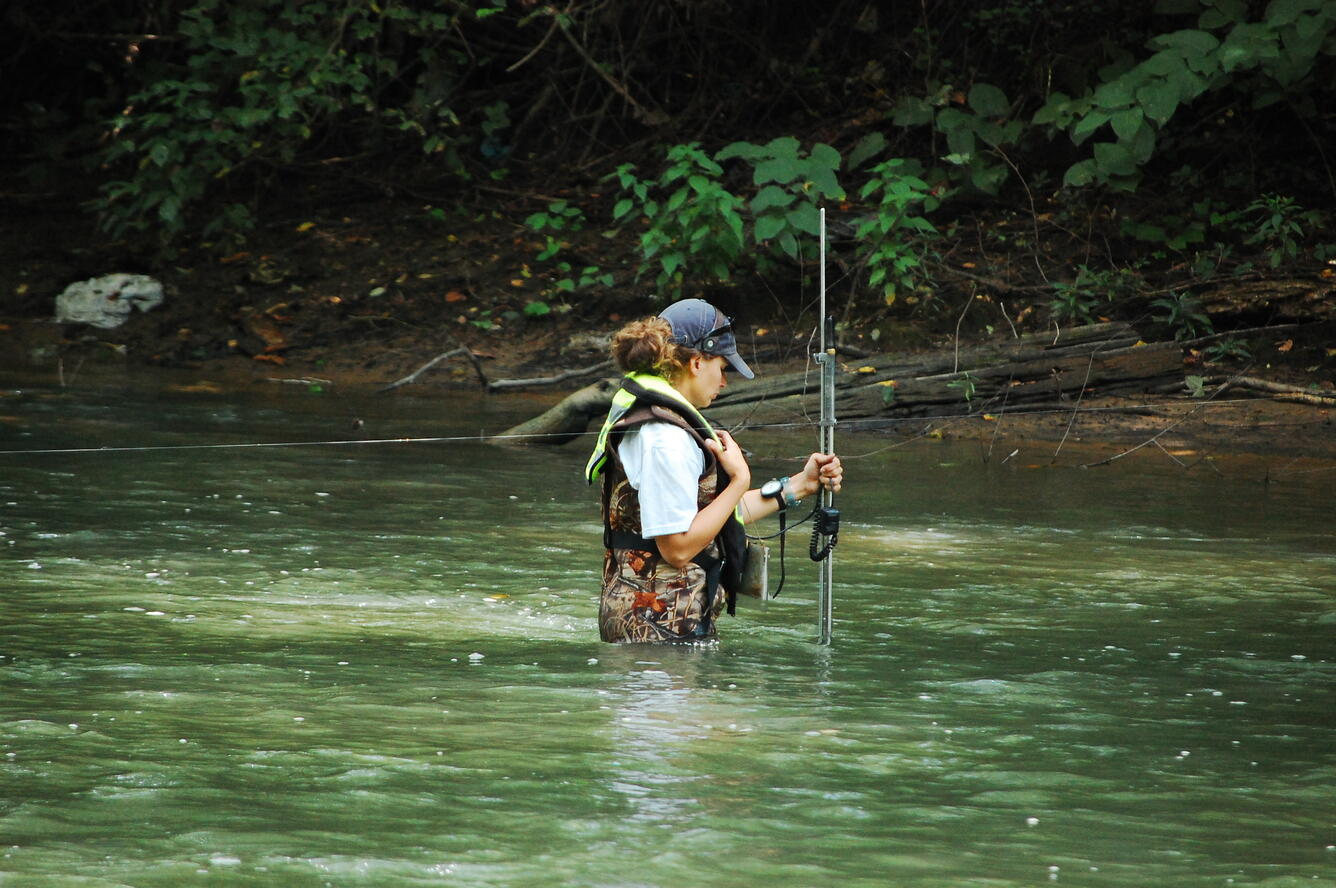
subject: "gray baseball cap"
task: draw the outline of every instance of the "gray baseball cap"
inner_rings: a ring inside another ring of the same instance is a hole
[[[659,316],[671,324],[675,342],[709,355],[722,356],[743,378],[752,379],[755,375],[738,353],[731,320],[711,304],[701,299],[685,299],[668,306]]]

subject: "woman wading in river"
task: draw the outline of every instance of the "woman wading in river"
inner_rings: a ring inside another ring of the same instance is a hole
[[[630,323],[612,337],[612,356],[625,373],[586,469],[588,481],[602,480],[605,556],[599,623],[604,642],[691,642],[715,637],[717,616],[726,607],[732,613],[747,549],[741,524],[765,517],[817,493],[823,485],[837,493],[843,480],[840,460],[833,454],[811,453],[801,473],[750,490],[750,470],[740,447],[726,431],[715,430],[701,414],[725,386],[727,366],[749,380],[754,374],[738,354],[730,320],[706,301],[693,298],[672,304],[658,316]]]

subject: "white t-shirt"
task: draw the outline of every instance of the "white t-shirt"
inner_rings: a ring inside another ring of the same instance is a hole
[[[687,531],[697,513],[697,499],[699,479],[704,470],[704,455],[686,430],[666,422],[649,422],[629,431],[618,445],[618,453],[630,484],[639,492],[641,534],[648,538]]]

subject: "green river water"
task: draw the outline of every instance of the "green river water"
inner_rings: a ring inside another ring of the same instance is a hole
[[[848,477],[835,567],[834,644],[816,646],[815,572],[797,533],[781,601],[741,606],[713,648],[615,647],[599,643],[595,618],[600,557],[596,495],[579,479],[587,446],[512,450],[465,439],[535,412],[531,400],[401,394],[362,399],[279,384],[248,394],[154,394],[152,387],[9,387],[0,400],[0,449],[276,442],[408,436],[462,436],[432,443],[0,455],[0,886],[625,886],[631,888],[938,886],[1336,886],[1336,472],[1319,470],[1280,484],[1132,458],[1101,469],[1052,468],[1030,455],[983,464],[978,446],[837,434]],[[759,479],[794,470],[814,431],[745,433]]]

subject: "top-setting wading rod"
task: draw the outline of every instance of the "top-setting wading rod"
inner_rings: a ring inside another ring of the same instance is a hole
[[[827,315],[826,298],[826,233],[825,208],[820,208],[819,239],[820,248],[819,269],[820,306],[819,311],[819,351],[813,356],[820,368],[820,397],[819,450],[826,454],[834,454],[835,400],[835,346],[833,325]],[[816,512],[810,548],[811,559],[820,562],[820,581],[818,601],[818,642],[823,645],[831,643],[833,584],[833,549],[838,538],[839,511],[833,508],[833,492],[823,484],[820,494],[820,506]]]

